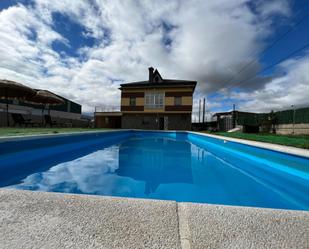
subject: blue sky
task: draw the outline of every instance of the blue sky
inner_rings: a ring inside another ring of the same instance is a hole
[[[95,45],[96,41],[93,37],[83,35],[88,32],[83,26],[75,22],[71,21],[69,17],[58,12],[54,12],[52,16],[53,22],[54,23],[53,27],[55,31],[59,33],[67,39],[67,42],[65,43],[61,41],[54,41],[51,48],[61,54],[64,53],[69,56],[79,56],[78,49],[82,47],[91,47]]]
[[[309,34],[308,30],[309,24],[309,5],[308,1],[304,0],[296,0],[291,2],[291,16],[287,19],[283,20],[280,18],[273,17],[276,21],[274,24],[274,32],[270,37],[264,40],[269,44],[271,44],[278,39],[293,27],[293,31],[280,40],[276,45],[267,51],[264,56],[261,57],[260,61],[266,66],[272,64],[276,62],[287,55],[292,51],[303,46],[309,42]],[[294,25],[304,19],[305,20],[295,27]],[[305,51],[298,53],[298,55],[304,55]]]
[[[309,91],[308,49],[303,51],[252,79],[244,81],[309,42],[309,16],[295,28],[295,24],[309,13],[309,3],[305,0],[254,0],[223,0],[206,2],[201,0],[185,1],[179,0],[161,1],[101,1],[63,0],[59,1],[37,0],[1,0],[0,5],[0,51],[4,58],[0,63],[0,77],[19,81],[34,87],[48,89],[82,104],[84,112],[91,113],[95,106],[119,106],[119,84],[123,82],[143,80],[147,77],[147,67],[151,66],[159,68],[162,76],[168,78],[191,79],[198,81],[194,104],[196,110],[198,99],[206,97],[209,112],[230,110],[235,102],[237,109],[248,111],[268,111],[288,108],[292,103],[302,107],[309,104],[304,92]],[[263,55],[263,50],[291,28],[291,32]],[[240,73],[240,69],[253,60],[252,65]]]

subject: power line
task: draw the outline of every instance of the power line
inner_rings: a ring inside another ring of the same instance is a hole
[[[308,47],[309,47],[309,42],[300,48],[296,50],[295,50],[286,56],[275,63],[272,64],[260,71],[256,74],[245,79],[236,84],[232,85],[231,85],[225,89],[230,89],[231,87],[238,86],[249,80],[250,80],[256,77],[258,73],[259,74],[262,73],[279,64],[296,54],[305,49]]]
[[[260,56],[263,56],[267,50],[268,51],[271,48],[275,46],[278,42],[284,38],[290,33],[299,25],[309,16],[309,13],[308,13],[302,17],[296,24],[291,27],[283,34],[271,44],[263,50],[262,51]],[[236,78],[236,76],[240,74],[241,73],[255,62],[258,60],[256,59],[252,59],[251,61],[246,64],[233,76],[223,85],[228,84],[232,81],[232,80]]]

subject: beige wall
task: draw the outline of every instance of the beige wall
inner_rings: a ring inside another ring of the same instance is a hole
[[[174,97],[165,97],[165,105],[174,105]]]
[[[182,99],[182,105],[192,105],[192,99],[194,99],[190,96],[183,96]],[[175,101],[174,99],[176,98],[173,97],[165,97],[165,105],[174,105]]]
[[[190,96],[186,96],[182,97],[182,105],[192,105],[193,98]]]
[[[121,106],[129,106],[129,98],[121,98]]]
[[[121,98],[121,106],[129,106],[130,104],[130,98],[124,97],[125,98]],[[139,106],[144,106],[144,98],[142,97],[137,97],[136,100],[136,105]]]

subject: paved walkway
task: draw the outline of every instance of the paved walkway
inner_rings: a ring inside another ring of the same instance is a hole
[[[91,248],[166,248],[170,249],[221,248],[309,248],[309,212],[251,208],[198,204],[178,203],[171,201],[162,201],[122,198],[116,198],[93,196],[23,191],[0,189],[0,248]]]

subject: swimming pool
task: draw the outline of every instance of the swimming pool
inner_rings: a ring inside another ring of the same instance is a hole
[[[210,137],[190,132],[164,132],[136,131],[132,130],[68,135],[62,135],[33,138],[16,139],[0,142],[0,187],[31,190],[86,194],[171,200],[182,202],[193,202],[217,204],[304,210],[309,210],[309,158],[300,157]]]

